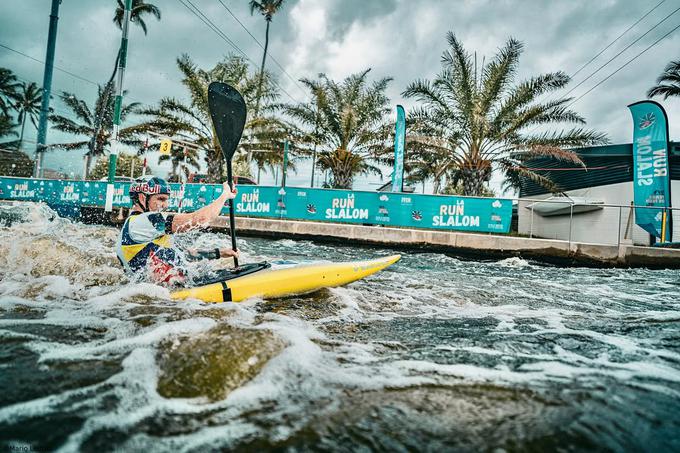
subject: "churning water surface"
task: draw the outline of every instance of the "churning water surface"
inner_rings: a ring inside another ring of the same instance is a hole
[[[127,281],[115,259],[116,229],[79,224],[60,218],[46,206],[27,204],[0,208],[0,440],[3,448],[27,451],[191,451],[230,450],[437,451],[444,450],[553,451],[680,451],[680,279],[677,271],[553,267],[516,258],[499,261],[466,261],[437,253],[412,253],[385,271],[348,286],[275,301],[253,300],[238,304],[209,305],[193,301],[172,303],[165,288]],[[260,260],[337,261],[369,258],[395,253],[391,250],[248,238],[240,241],[243,262]],[[206,234],[185,237],[202,245],[229,245],[224,235]]]

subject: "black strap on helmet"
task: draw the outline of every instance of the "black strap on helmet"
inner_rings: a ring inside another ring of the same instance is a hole
[[[142,203],[141,199],[139,197],[141,193],[134,193],[130,195],[133,202],[133,206],[135,204],[141,207],[142,208],[142,212],[149,212],[148,205],[150,195],[148,194],[144,194],[147,198],[145,203]]]

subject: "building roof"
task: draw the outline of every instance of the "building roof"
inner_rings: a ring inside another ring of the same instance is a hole
[[[549,158],[539,158],[528,161],[527,166],[534,169],[538,173],[549,178],[556,183],[561,191],[565,191],[633,181],[633,148],[632,144],[609,145],[574,149],[584,163],[586,168],[580,165]],[[680,180],[680,142],[669,142],[669,163],[671,180]],[[548,193],[548,190],[526,178],[522,178],[522,187],[520,191],[520,197],[528,197]]]

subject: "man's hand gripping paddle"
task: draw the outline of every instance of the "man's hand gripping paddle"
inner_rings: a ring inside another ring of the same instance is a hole
[[[211,82],[208,89],[208,99],[209,109],[214,128],[227,166],[227,181],[233,189],[232,159],[241,138],[246,119],[246,104],[241,94],[234,88],[226,83],[218,82]],[[234,199],[229,199],[229,206],[230,230],[233,250],[237,251],[235,229],[234,206]],[[235,266],[238,267],[238,259],[234,257]]]

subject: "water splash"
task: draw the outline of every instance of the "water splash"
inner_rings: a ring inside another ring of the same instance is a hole
[[[168,291],[155,285],[130,282],[123,274],[113,254],[117,231],[108,227],[83,225],[60,218],[45,205],[0,206],[0,384],[7,390],[0,399],[0,436],[4,445],[28,445],[37,450],[145,450],[366,448],[383,449],[459,448],[464,449],[674,449],[680,430],[680,349],[676,333],[680,325],[680,287],[676,271],[568,268],[546,266],[516,258],[487,262],[471,261],[436,253],[408,253],[396,266],[350,286],[269,302],[258,300],[218,305],[170,301]],[[339,261],[391,254],[395,251],[250,238],[239,241],[243,260]],[[193,234],[178,238],[181,243],[201,247],[230,246],[226,234]]]

